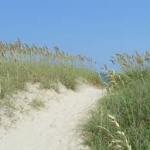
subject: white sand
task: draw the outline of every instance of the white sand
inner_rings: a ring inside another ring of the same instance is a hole
[[[18,93],[14,98],[16,99],[18,105],[22,103],[26,100],[26,101],[34,99],[39,99],[45,102],[46,108],[39,111],[31,111],[28,116],[18,112],[22,111],[18,109],[16,115],[19,119],[15,125],[11,126],[9,130],[5,131],[1,129],[0,134],[0,150],[88,150],[80,145],[80,138],[76,136],[76,126],[81,118],[87,113],[88,109],[92,107],[93,104],[102,96],[105,91],[96,88],[88,85],[84,85],[80,86],[76,92],[68,90],[61,86],[61,93],[58,94],[52,90],[43,90],[38,88],[38,85],[28,85],[28,90],[23,92]],[[28,103],[25,103],[23,109],[28,111]]]

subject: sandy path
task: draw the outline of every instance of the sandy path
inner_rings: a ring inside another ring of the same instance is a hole
[[[104,91],[98,89],[90,86],[85,85],[79,88],[77,92],[71,91],[65,91],[65,93],[61,93],[57,98],[57,100],[53,99],[49,100],[49,107],[45,110],[39,111],[27,117],[23,120],[17,124],[15,128],[10,130],[0,141],[0,150],[82,150],[86,149],[80,145],[80,139],[75,136],[75,128],[81,118],[85,115],[87,111],[95,102],[98,99],[103,95]]]

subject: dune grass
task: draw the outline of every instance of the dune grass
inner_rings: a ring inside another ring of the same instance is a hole
[[[29,46],[25,44],[22,44],[19,40],[14,43],[6,43],[0,42],[0,99],[3,99],[7,95],[12,93],[18,90],[24,90],[25,83],[29,82],[33,83],[40,82],[43,88],[50,88],[57,89],[57,83],[60,82],[68,88],[71,89],[75,89],[76,84],[79,79],[88,81],[90,83],[96,85],[101,85],[101,80],[99,74],[95,71],[94,66],[95,63],[89,58],[80,55],[76,56],[69,55],[65,53],[60,51],[56,46],[54,53],[46,47]]]
[[[52,51],[46,47],[38,47],[34,45],[30,46],[26,44],[22,44],[19,39],[14,43],[8,43],[0,42],[0,128],[10,128],[12,124],[16,122],[19,118],[18,117],[23,114],[29,114],[31,110],[39,110],[45,107],[45,104],[42,99],[37,98],[33,99],[23,98],[23,102],[19,101],[19,99],[15,99],[16,95],[24,91],[25,93],[28,83],[32,85],[37,83],[41,86],[40,89],[53,89],[57,92],[59,92],[59,86],[61,82],[65,87],[69,89],[75,90],[76,86],[80,81],[87,82],[92,85],[101,86],[101,81],[100,76],[95,70],[94,65],[95,67],[95,62],[92,61],[92,59],[80,55],[76,56],[69,55],[65,53],[60,51],[56,46],[53,51]]]
[[[135,56],[131,56],[127,54],[119,54],[111,61],[119,67],[118,73],[111,70],[107,70],[106,66],[105,67],[108,73],[109,79],[110,81],[107,90],[107,95],[98,101],[97,105],[95,107],[89,114],[89,118],[84,121],[79,128],[81,136],[85,145],[90,147],[91,150],[108,150],[106,149],[115,150],[146,150],[150,149],[150,91],[149,93],[150,85],[150,53],[146,52],[145,56],[141,56],[137,51]]]

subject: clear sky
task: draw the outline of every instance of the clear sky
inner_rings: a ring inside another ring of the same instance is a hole
[[[91,57],[102,65],[103,63],[107,63],[112,55],[122,52],[133,52],[136,50],[143,52],[146,50],[150,50],[150,0],[0,0],[0,40],[7,42],[12,42],[19,38],[23,43],[34,44],[41,46],[45,45],[52,49],[56,44],[60,49],[72,54],[82,54]]]

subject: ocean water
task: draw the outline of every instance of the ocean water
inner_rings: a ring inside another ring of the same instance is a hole
[[[109,81],[107,75],[108,74],[100,73],[101,78],[104,84],[104,85],[108,85],[109,83]]]

